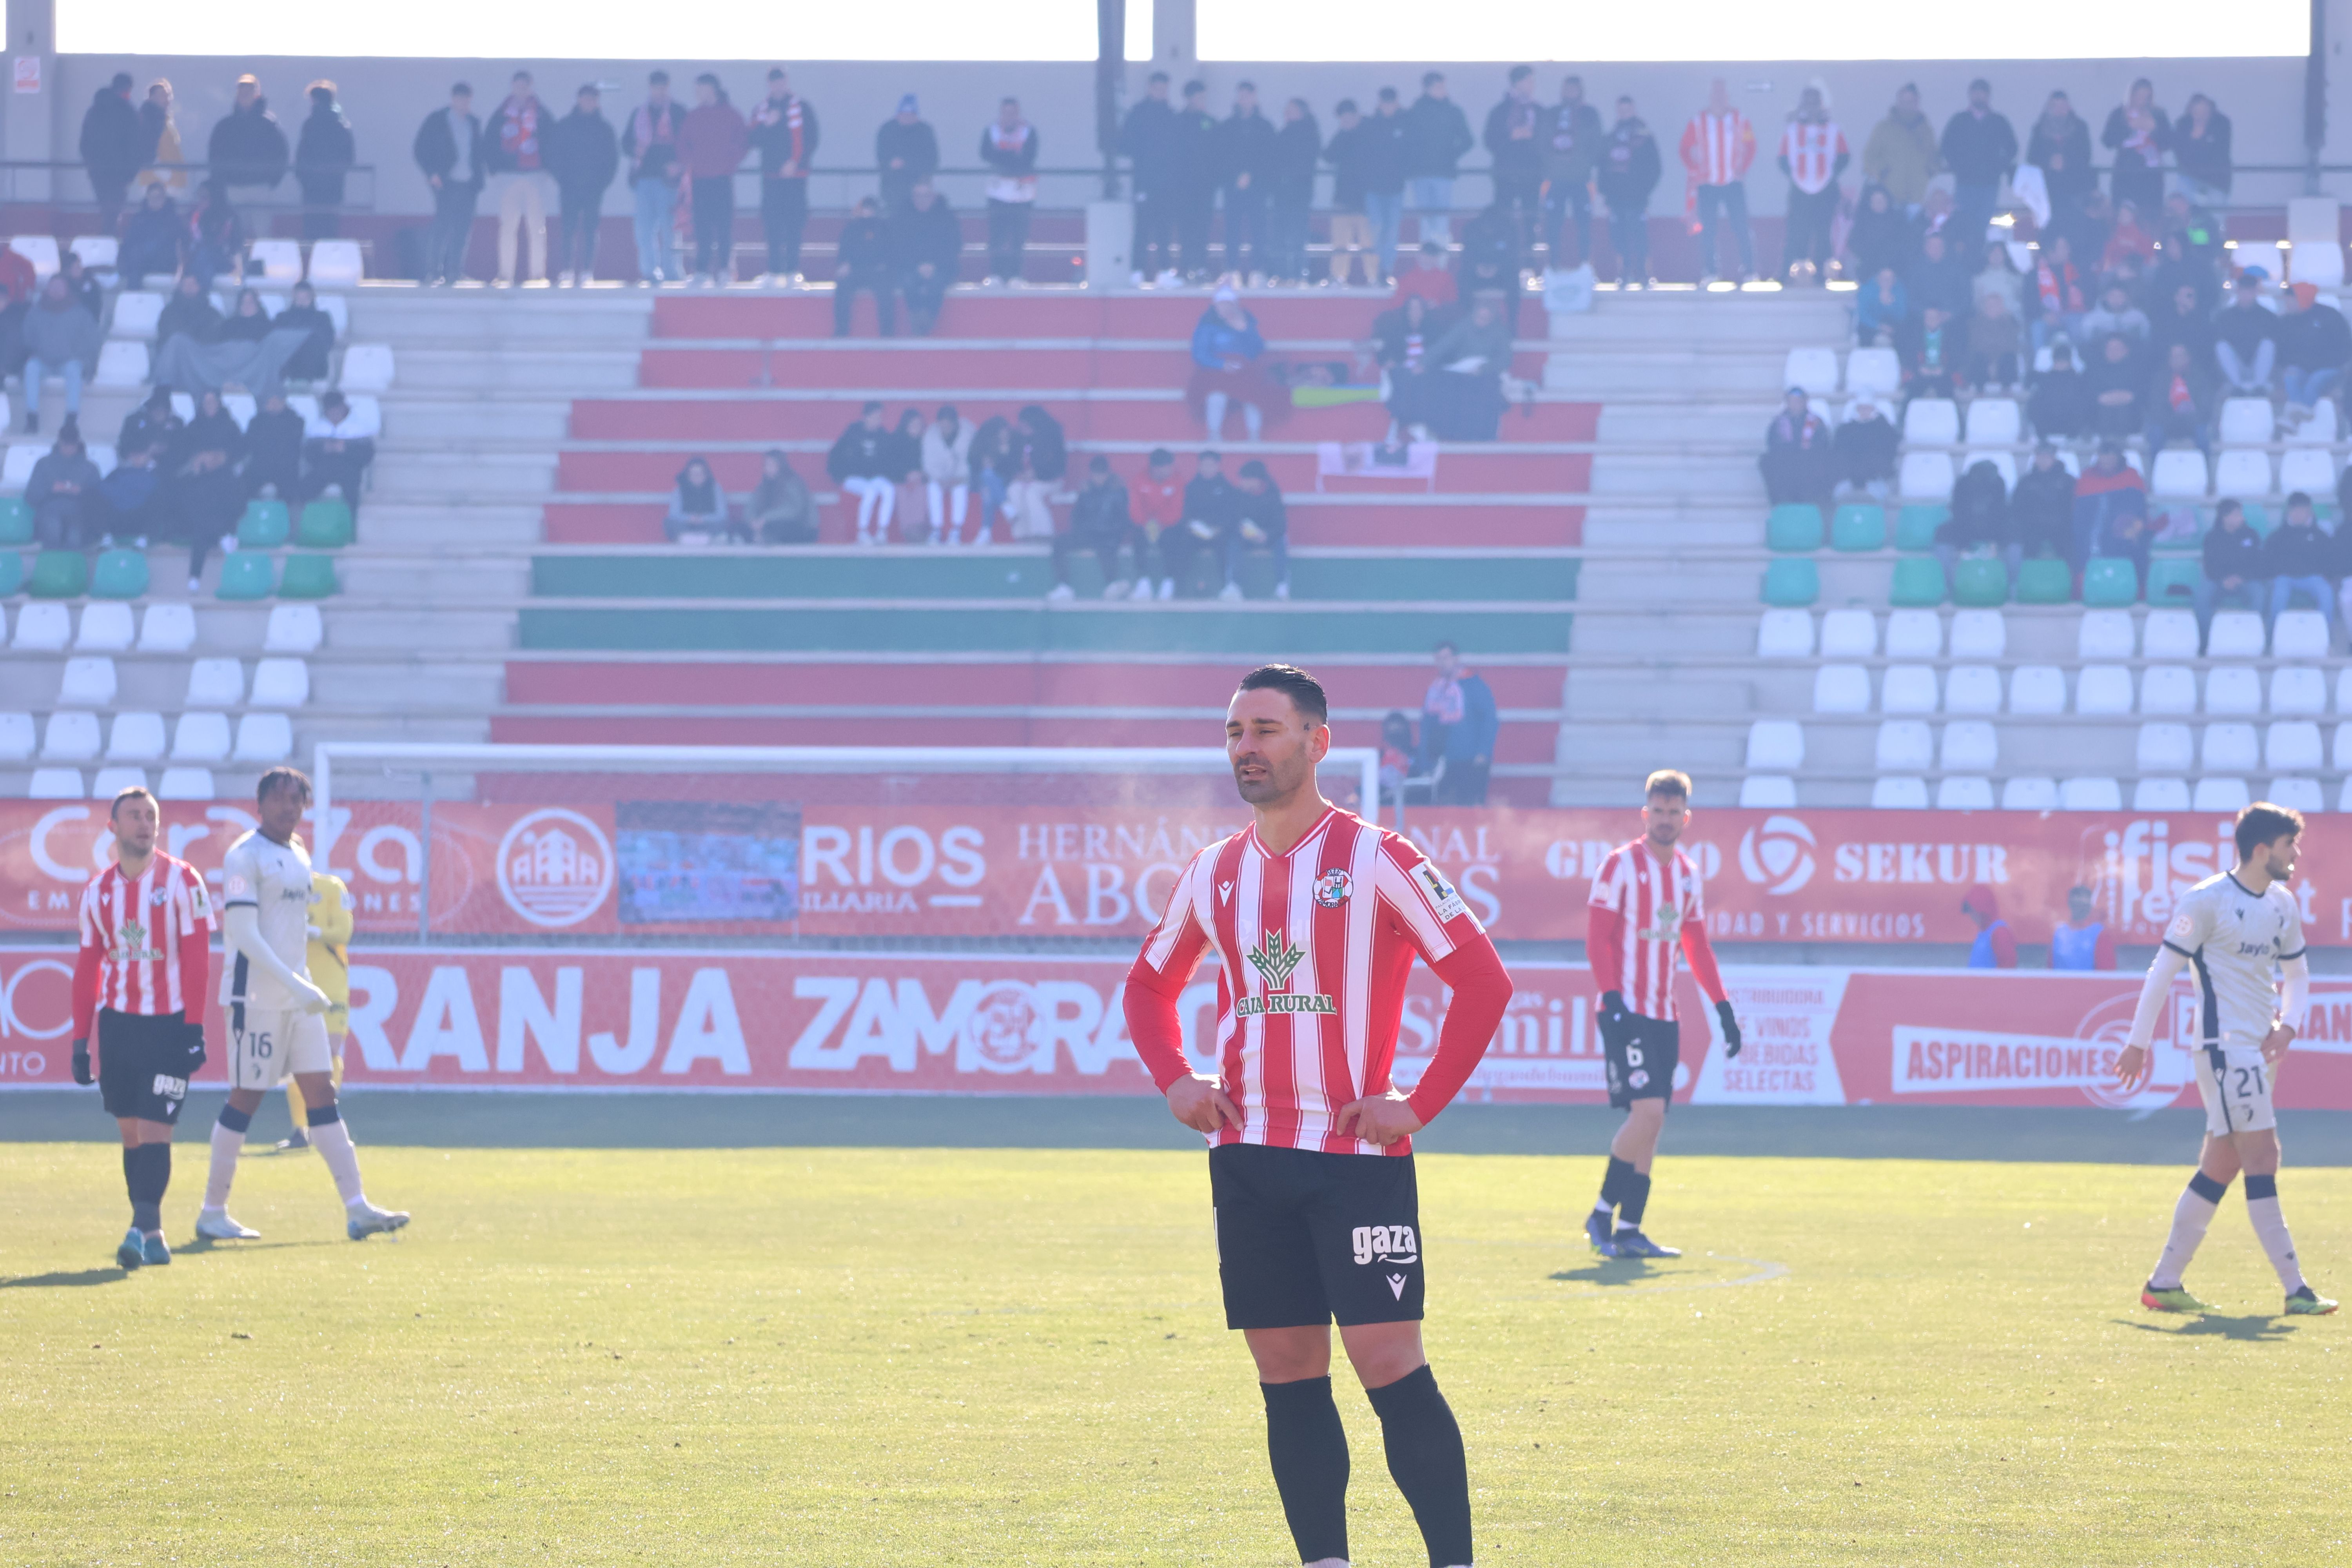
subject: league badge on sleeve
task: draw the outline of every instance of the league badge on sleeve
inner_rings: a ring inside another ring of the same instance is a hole
[[[1350,875],[1345,868],[1334,868],[1323,874],[1315,884],[1314,898],[1318,906],[1327,909],[1336,909],[1345,904],[1350,897],[1352,885]]]
[[[1433,907],[1435,915],[1441,922],[1448,922],[1467,913],[1467,907],[1455,888],[1433,863],[1424,859],[1412,868],[1412,874]]]

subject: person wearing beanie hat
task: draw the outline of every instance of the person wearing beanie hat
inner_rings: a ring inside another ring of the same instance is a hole
[[[340,209],[344,203],[346,175],[356,163],[356,145],[352,128],[340,105],[335,82],[320,79],[306,89],[310,109],[299,135],[294,156],[294,168],[304,203],[303,237],[309,241],[340,235]]]
[[[1961,902],[1961,909],[1978,927],[1979,933],[1972,946],[1967,966],[1975,969],[2016,969],[2017,953],[2014,937],[2008,921],[2000,916],[1997,897],[1990,887],[1980,884],[1971,888]]]
[[[921,119],[917,96],[910,92],[901,97],[893,117],[881,124],[876,135],[876,164],[880,173],[879,187],[882,210],[888,216],[908,208],[914,186],[935,176],[940,165],[940,151],[934,128]]]

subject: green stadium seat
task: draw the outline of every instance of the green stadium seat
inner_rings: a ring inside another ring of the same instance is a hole
[[[49,549],[38,552],[28,586],[28,593],[35,598],[69,598],[81,596],[87,592],[89,577],[89,559],[79,551]]]
[[[1761,596],[1765,604],[1777,607],[1801,607],[1812,605],[1819,598],[1821,590],[1818,568],[1810,558],[1791,558],[1769,562],[1763,577]]]
[[[1946,581],[1942,563],[1931,557],[1901,558],[1895,562],[1890,590],[1889,603],[1895,607],[1932,607],[1941,605],[1946,597]]]
[[[1105,586],[1099,559],[1092,551],[1072,551],[1067,557],[1069,582],[1074,595],[1080,600],[1099,598]]]
[[[285,501],[272,499],[257,498],[250,500],[237,526],[236,536],[240,548],[264,550],[282,547],[287,543],[291,531],[289,510]]]
[[[0,546],[22,546],[31,544],[35,539],[34,518],[30,507],[21,496],[0,498]]]
[[[321,498],[304,505],[299,519],[295,542],[305,549],[340,549],[352,543],[355,534],[353,515],[347,502],[340,499]]]
[[[0,550],[0,597],[12,596],[21,591],[24,585],[24,566],[22,554],[13,550]]]
[[[1245,598],[1251,600],[1272,599],[1277,578],[1274,559],[1268,552],[1254,551],[1243,554],[1235,565],[1235,579]]]
[[[2019,604],[2043,605],[2064,605],[2073,599],[2073,582],[2071,567],[2064,560],[2052,558],[2032,558],[2021,563],[2016,595]]]
[[[223,600],[258,600],[269,598],[275,590],[275,575],[269,556],[257,552],[240,550],[223,558],[215,596]]]
[[[332,556],[326,554],[294,554],[289,556],[278,592],[283,598],[318,599],[334,596],[341,591]]]
[[[2006,564],[1998,558],[1970,557],[1957,561],[1953,571],[1952,595],[1955,605],[1967,607],[1987,607],[2002,605],[2008,601],[2010,586]]]
[[[2195,588],[2202,577],[2200,563],[2197,559],[2181,557],[2158,557],[2151,559],[2147,585],[2147,599],[2151,605],[2179,605],[2191,603]],[[2322,605],[2323,610],[2333,606]]]
[[[1832,548],[1843,552],[1870,552],[1885,549],[1888,541],[1885,510],[1880,506],[1849,503],[1837,507],[1832,519],[1831,532]]]
[[[1936,529],[1949,517],[1949,508],[1942,504],[1921,503],[1902,506],[1898,516],[1895,542],[1896,550],[1908,552],[1924,552],[1933,549]]]
[[[2130,605],[2140,596],[2137,573],[2133,562],[2126,558],[2094,557],[2087,563],[2083,586],[2083,603],[2089,607],[2118,607]]]
[[[2275,521],[2263,506],[2247,502],[2242,509],[2247,526],[2258,534],[2266,538],[2275,525]]]
[[[1823,542],[1824,530],[1820,508],[1809,503],[1791,503],[1774,506],[1768,516],[1767,533],[1768,547],[1775,552],[1800,552],[1818,550]]]
[[[131,549],[110,549],[101,552],[96,561],[89,592],[93,597],[110,599],[135,599],[147,594],[151,583],[146,554]]]

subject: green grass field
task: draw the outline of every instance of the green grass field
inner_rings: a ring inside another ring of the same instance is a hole
[[[366,1149],[371,1196],[417,1214],[405,1239],[348,1245],[326,1174],[313,1157],[247,1159],[236,1210],[266,1237],[122,1278],[107,1263],[123,1221],[118,1157],[104,1144],[0,1144],[9,1218],[0,1265],[0,1563],[1280,1564],[1294,1561],[1265,1466],[1261,1408],[1241,1342],[1221,1327],[1202,1157],[1191,1152],[832,1149],[649,1151]],[[2134,1300],[2184,1173],[2179,1167],[1681,1157],[1662,1166],[1651,1228],[1691,1255],[1662,1268],[1598,1264],[1566,1239],[1599,1172],[1591,1158],[1423,1156],[1432,1357],[1469,1439],[1481,1563],[2310,1563],[2352,1559],[2345,1478],[2352,1318],[2288,1321],[2233,1191],[2190,1282],[2223,1310],[2202,1321],[2152,1318]],[[1414,1568],[1424,1560],[1360,1392],[1340,1396],[1355,1450],[1354,1553],[1359,1568]],[[2352,1169],[2287,1174],[2287,1215],[2321,1288],[2352,1286]],[[167,1218],[175,1241],[191,1226],[204,1146],[184,1138]]]

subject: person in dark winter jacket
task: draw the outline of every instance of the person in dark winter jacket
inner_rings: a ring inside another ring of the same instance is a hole
[[[1236,600],[1244,596],[1237,582],[1242,559],[1251,549],[1263,548],[1271,552],[1276,574],[1273,597],[1286,601],[1289,596],[1286,509],[1281,493],[1265,462],[1254,458],[1242,464],[1234,487],[1240,492],[1235,527],[1226,535],[1225,585],[1219,597]]]
[[[1605,142],[1595,183],[1610,214],[1610,238],[1618,259],[1620,288],[1641,288],[1651,279],[1646,209],[1662,174],[1662,160],[1654,135],[1637,115],[1633,99],[1622,95],[1615,104],[1615,119]]]
[[[876,138],[876,158],[880,175],[880,200],[886,215],[895,215],[908,205],[914,185],[932,180],[940,164],[939,146],[934,128],[921,119],[917,96],[909,92],[902,97],[892,118],[879,126]]]
[[[1917,224],[1904,213],[1885,186],[1871,184],[1864,186],[1857,199],[1855,214],[1847,237],[1847,252],[1864,288],[1884,270],[1891,269],[1899,277],[1908,272],[1916,262],[1921,237]]]
[[[2334,305],[2319,302],[2315,285],[2297,281],[2288,292],[2294,307],[2277,321],[2277,360],[2285,404],[2284,416],[2291,428],[2297,428],[2311,416],[2318,401],[2333,394],[2342,383],[2347,363],[2352,362],[2352,330]]]
[[[1964,316],[1972,310],[1972,288],[1969,266],[1972,258],[1954,253],[1941,231],[1926,235],[1919,256],[1905,277],[1906,289],[1913,310],[1937,307],[1951,316]]]
[[[1211,276],[1208,248],[1215,195],[1222,175],[1218,161],[1218,120],[1208,110],[1205,85],[1196,80],[1184,83],[1182,106],[1176,111],[1173,123],[1174,212],[1177,240],[1181,252],[1181,274],[1185,279],[1201,282]]]
[[[2192,95],[2180,117],[2171,127],[2170,147],[2176,163],[2175,178],[2178,191],[2192,207],[2217,211],[2227,205],[2233,176],[2231,121],[2205,94]]]
[[[65,416],[74,421],[80,408],[85,374],[94,365],[102,340],[98,323],[72,295],[62,275],[50,277],[20,328],[26,356],[23,370],[26,408],[23,428],[28,433],[38,432],[44,379],[52,374],[60,377],[65,384]]]
[[[349,122],[339,105],[335,83],[322,79],[312,83],[306,91],[311,110],[304,121],[294,151],[294,170],[304,201],[303,237],[309,241],[340,235],[341,210],[346,196],[346,177],[356,163],[356,142]]]
[[[2042,114],[2031,127],[2023,162],[2041,170],[2053,209],[2073,208],[2097,185],[2096,174],[2092,163],[2092,147],[2088,126],[2073,110],[2067,94],[2063,91],[2051,93]]]
[[[888,261],[907,305],[911,332],[921,337],[934,333],[947,290],[959,279],[963,237],[960,220],[927,178],[917,182],[909,191],[907,205],[885,220],[885,237]]]
[[[698,543],[728,537],[732,533],[728,500],[705,458],[691,456],[676,477],[674,491],[664,521],[664,532],[672,542],[680,542],[691,535]]]
[[[273,329],[273,323],[255,289],[247,288],[239,290],[233,303],[231,311],[216,335],[215,342],[260,343],[268,336]]]
[[[118,226],[131,183],[149,153],[137,110],[131,102],[132,78],[120,71],[94,97],[80,127],[79,148],[97,203],[101,233],[113,233]]]
[[[1307,252],[1315,177],[1321,153],[1320,130],[1306,100],[1293,97],[1285,106],[1283,122],[1277,130],[1266,176],[1267,273],[1276,280],[1305,281],[1307,276]]]
[[[1254,83],[1244,81],[1235,85],[1233,112],[1219,125],[1218,142],[1223,217],[1223,270],[1257,285],[1267,272],[1266,197],[1276,138],[1275,128],[1259,110]]]
[[[435,194],[435,216],[427,245],[423,282],[453,284],[462,278],[478,198],[487,178],[486,149],[481,121],[471,112],[472,93],[467,82],[454,84],[448,107],[427,115],[421,124],[413,147],[414,157]]]
[[[696,104],[680,124],[676,153],[688,184],[695,239],[694,273],[707,285],[715,286],[733,279],[734,174],[750,146],[748,121],[731,104],[715,73],[698,74],[695,85]]]
[[[58,431],[51,449],[36,462],[25,492],[25,501],[34,516],[36,542],[47,548],[76,549],[81,547],[101,478],[87,453],[76,420],[69,416]]]
[[[205,557],[216,542],[225,550],[234,548],[235,530],[247,499],[236,466],[244,447],[244,437],[222,406],[218,394],[208,390],[200,396],[197,416],[185,426],[163,460],[163,486],[175,532],[189,550],[188,575],[192,593],[199,585]]]
[[[2232,302],[2215,317],[2215,353],[2228,395],[2269,396],[2277,359],[2278,318],[2260,303],[2260,279],[2242,273]]]
[[[1423,77],[1422,94],[1402,112],[1401,128],[1408,208],[1417,215],[1420,241],[1450,244],[1453,190],[1461,158],[1477,144],[1461,108],[1451,101],[1447,80],[1441,72],[1428,71]]]
[[[171,390],[158,385],[145,401],[126,416],[119,430],[117,445],[118,452],[124,452],[140,447],[168,446],[183,425],[173,405]]]
[[[2338,570],[2334,542],[2317,528],[2311,497],[2302,491],[2288,495],[2280,526],[2263,542],[2263,568],[2271,584],[2269,615],[2273,621],[2291,606],[2294,595],[2301,593],[2311,598],[2318,608],[2335,619],[2337,600],[2329,576]]]
[[[1459,296],[1469,299],[1481,293],[1498,293],[1507,303],[1507,311],[1518,301],[1526,259],[1520,246],[1521,227],[1518,216],[1499,199],[1482,211],[1465,228],[1458,268]]]
[[[225,321],[205,288],[203,280],[193,273],[183,273],[159,316],[155,343],[159,353],[176,336],[187,336],[199,345],[217,342]]]
[[[310,335],[304,344],[287,359],[281,373],[289,380],[320,383],[328,378],[330,355],[336,337],[333,319],[317,305],[315,290],[307,281],[292,288],[289,303],[270,322],[271,331],[304,331]]]
[[[884,424],[882,405],[877,401],[865,404],[858,419],[846,427],[829,451],[825,468],[845,494],[856,497],[856,540],[859,544],[875,544],[887,541],[901,474],[895,470],[896,437]]]
[[[1113,474],[1108,458],[1097,454],[1089,460],[1087,481],[1075,495],[1067,531],[1055,535],[1051,545],[1055,584],[1047,596],[1059,601],[1076,597],[1069,573],[1072,556],[1090,552],[1097,557],[1107,599],[1129,598],[1132,592],[1130,581],[1118,574],[1120,552],[1128,552],[1137,563],[1139,575],[1143,570],[1144,546],[1142,533],[1131,519],[1127,489]]]
[[[2007,492],[1996,466],[1989,460],[1979,460],[1969,467],[1953,488],[1950,516],[1936,529],[1934,552],[1943,563],[1948,582],[1953,576],[1958,557],[1964,552],[1990,547],[2003,560],[2012,582],[2018,576],[2023,549],[2015,535]]]
[[[2022,556],[2067,559],[2072,552],[2076,479],[2059,459],[2057,447],[2050,439],[2041,440],[2026,470],[2021,474],[2010,498],[2011,531]]]
[[[209,137],[207,159],[214,175],[226,190],[246,187],[275,188],[283,179],[290,159],[288,141],[260,91],[257,79],[248,74],[237,79],[233,110],[215,124]]]
[[[304,498],[302,468],[305,426],[302,416],[289,407],[282,391],[266,396],[245,429],[244,461],[240,471],[248,497],[271,496],[293,503]]]
[[[1544,181],[1543,224],[1548,266],[1556,270],[1590,258],[1592,253],[1592,212],[1591,191],[1608,134],[1596,110],[1585,100],[1581,78],[1571,74],[1562,79],[1559,100],[1544,110],[1541,121],[1541,165]],[[1578,241],[1572,252],[1565,245],[1567,224],[1572,216]]]
[[[839,236],[833,298],[834,336],[848,337],[855,299],[860,291],[874,295],[879,334],[885,337],[896,336],[896,281],[883,224],[874,197],[861,197]]]
[[[218,181],[208,179],[200,186],[198,197],[187,215],[185,268],[208,284],[223,270],[241,277],[247,237],[242,218]]]
[[[676,247],[676,212],[678,183],[683,175],[677,152],[686,110],[671,98],[667,73],[657,69],[649,73],[646,101],[632,113],[621,136],[620,151],[627,160],[634,210],[638,285],[649,286],[679,277]],[[773,252],[776,231],[771,228],[771,271],[777,259]],[[781,72],[771,73],[770,94],[774,93]],[[794,230],[792,260],[797,266],[797,234]],[[763,215],[769,198],[763,176]],[[755,132],[759,116],[766,112],[766,106],[755,112]],[[804,181],[799,188],[804,197]]]
[[[1360,258],[1364,283],[1376,284],[1381,279],[1371,221],[1366,211],[1367,184],[1378,156],[1377,139],[1382,134],[1363,121],[1353,100],[1340,100],[1336,108],[1337,129],[1321,154],[1333,170],[1333,195],[1329,219],[1331,282],[1347,285]]]
[[[2133,82],[2126,103],[2112,110],[2101,135],[2102,143],[2115,153],[2111,187],[2113,198],[2119,209],[2128,201],[2142,214],[2152,216],[2161,208],[2165,194],[2163,160],[2171,140],[2172,126],[2168,117],[2154,102],[2153,86],[2146,78]]]
[[[2269,609],[2269,573],[2263,537],[2247,525],[2242,505],[2237,500],[2223,500],[2216,505],[2213,526],[2207,532],[2200,547],[2200,576],[2191,590],[2200,631],[2200,652],[2215,611],[2224,600],[2262,614]]]
[[[1866,394],[1856,397],[1848,417],[1838,426],[1832,438],[1836,482],[1884,499],[1896,474],[1899,432],[1874,398]]]
[[[1176,165],[1177,114],[1169,99],[1170,79],[1165,71],[1151,72],[1144,97],[1129,110],[1119,131],[1118,149],[1129,161],[1134,190],[1133,271],[1130,281],[1139,286],[1150,279],[1168,285],[1179,280],[1176,216],[1178,174]]]
[[[597,244],[605,194],[618,171],[620,157],[617,134],[601,112],[601,94],[595,83],[581,87],[572,110],[547,131],[543,162],[556,183],[561,208],[552,266],[558,285],[585,285],[594,278]]]
[[[2049,440],[2072,440],[2091,433],[2094,404],[2087,381],[2074,360],[2071,346],[2062,342],[2052,346],[2052,369],[2036,375],[2028,404],[2028,421],[2038,436]]]
[[[104,289],[78,252],[68,250],[61,257],[58,276],[65,280],[69,293],[75,300],[95,321],[102,320],[104,313]]]
[[[1525,235],[1531,235],[1538,222],[1545,139],[1544,113],[1536,102],[1533,68],[1522,65],[1511,68],[1507,93],[1487,114],[1482,140],[1492,158],[1495,203],[1503,206]]]
[[[2148,374],[2137,354],[2132,342],[2120,333],[2103,339],[2084,375],[2092,402],[2092,428],[2095,434],[2118,440],[2142,433],[2145,391]]]
[[[792,466],[789,457],[782,448],[772,448],[764,455],[761,476],[745,502],[744,527],[761,542],[774,544],[814,543],[818,538],[818,520],[814,494]]]
[[[978,142],[980,162],[990,171],[986,184],[989,281],[1006,285],[1022,278],[1025,247],[1037,192],[1036,170],[1040,151],[1039,132],[1023,118],[1018,100],[1009,97],[1002,100],[996,120],[982,131]]]
[[[757,153],[761,179],[761,218],[767,250],[767,281],[775,286],[800,283],[802,247],[806,223],[808,179],[822,134],[815,110],[806,99],[792,91],[788,74],[781,68],[771,68],[765,96],[750,117],[749,134]]]
[[[1783,409],[1768,426],[1766,448],[1759,461],[1771,505],[1805,504],[1826,507],[1832,498],[1837,475],[1832,435],[1826,421],[1811,410],[1805,392],[1793,386],[1786,393]]]
[[[182,216],[165,187],[159,183],[146,185],[140,203],[123,219],[116,265],[125,289],[140,289],[148,276],[176,274],[180,268],[184,229]]]
[[[2149,452],[2158,452],[2175,440],[2184,440],[2210,455],[2213,419],[2217,410],[2215,380],[2210,368],[2198,363],[2187,344],[2174,343],[2155,359],[2152,377],[2141,406],[2147,421],[2147,438]]]
[[[1240,489],[1223,476],[1221,455],[1214,451],[1202,451],[1196,459],[1196,476],[1184,486],[1181,523],[1162,530],[1159,541],[1160,579],[1156,596],[1162,601],[1175,598],[1180,584],[1191,588],[1192,559],[1205,552],[1213,563],[1222,563],[1227,550],[1226,541],[1238,527],[1241,504]],[[1134,596],[1144,597],[1139,586]]]
[[[2009,120],[1991,110],[1990,82],[1978,79],[1969,83],[1968,107],[1954,115],[1947,124],[1940,142],[1941,156],[1956,178],[1950,226],[1963,242],[1963,249],[1972,255],[1983,244],[2000,185],[2016,164],[2020,146]]]

